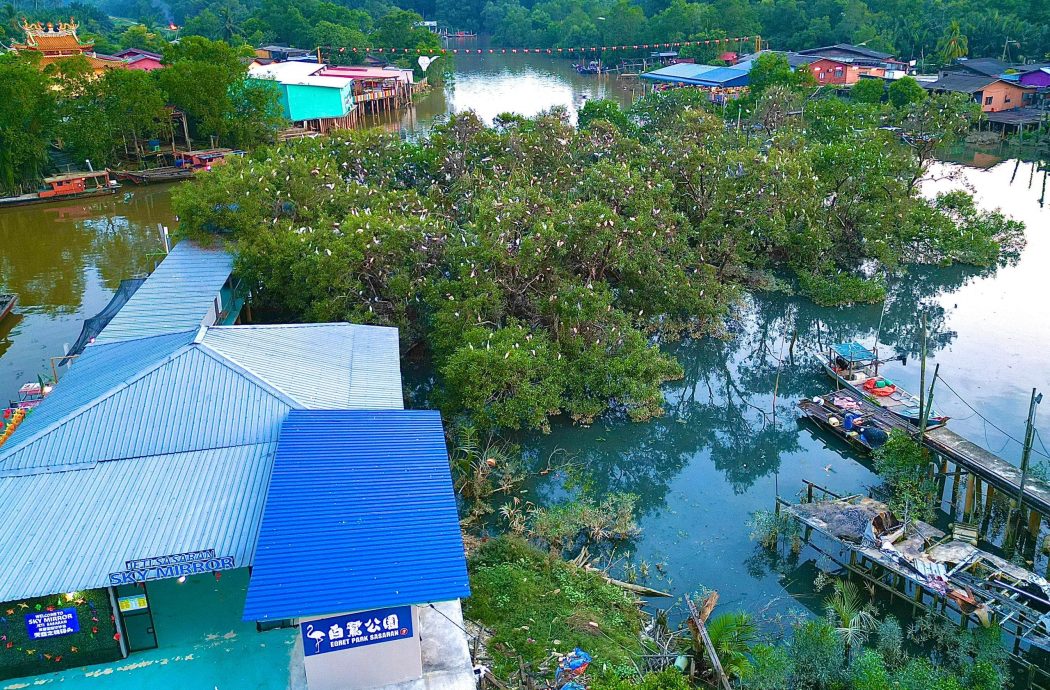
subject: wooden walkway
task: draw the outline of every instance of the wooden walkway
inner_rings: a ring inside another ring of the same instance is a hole
[[[923,438],[923,445],[979,478],[1008,497],[1016,499],[1020,493],[1021,472],[1019,468],[943,426],[927,431]],[[843,388],[827,395],[839,397],[849,397],[860,405],[862,415],[874,417],[888,426],[915,434],[916,427],[869,401],[852,390]],[[1025,480],[1023,504],[1046,516],[1050,516],[1050,483],[1028,476]]]

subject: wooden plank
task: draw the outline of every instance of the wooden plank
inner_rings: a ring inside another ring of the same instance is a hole
[[[723,690],[732,690],[728,677],[724,671],[716,650],[706,628],[706,622],[691,599],[685,595],[685,600],[690,611],[689,626],[694,634],[700,638],[717,675]],[[707,615],[710,615],[710,609],[707,609]]]

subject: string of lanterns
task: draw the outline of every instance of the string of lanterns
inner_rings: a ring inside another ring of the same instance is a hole
[[[595,53],[602,51],[629,51],[643,49],[678,48],[692,46],[705,46],[747,42],[753,40],[760,40],[756,37],[746,36],[742,37],[674,42],[568,48],[460,48],[444,49],[406,48],[354,48],[326,46],[319,47],[318,51],[329,55],[333,53],[356,53],[361,52],[381,54],[472,54],[577,54]]]

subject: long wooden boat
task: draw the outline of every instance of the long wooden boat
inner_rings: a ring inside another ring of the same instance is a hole
[[[852,390],[891,413],[918,427],[922,415],[918,397],[898,386],[878,373],[879,361],[875,353],[856,342],[833,345],[820,359],[821,365],[828,376],[842,386]],[[931,408],[926,428],[934,428],[944,424],[950,419]]]
[[[129,171],[116,171],[116,177],[120,180],[125,181],[138,185],[152,184],[177,181],[192,178],[194,174],[194,169],[175,166],[165,166],[160,168]]]
[[[196,172],[203,170],[210,170],[213,166],[223,164],[228,156],[237,155],[243,155],[244,151],[223,148],[188,151],[178,151],[173,154],[174,165],[138,170],[124,170],[116,172],[117,178],[137,185],[152,184],[178,181],[192,178]]]
[[[13,294],[0,294],[0,322],[11,313],[17,302],[17,295]]]
[[[801,400],[797,405],[802,414],[802,418],[827,431],[863,453],[871,453],[887,441],[891,430],[885,423],[870,415],[866,415],[855,400],[842,394],[830,394]]]
[[[95,171],[68,173],[45,178],[41,189],[36,192],[17,196],[0,198],[0,208],[100,196],[114,194],[119,185],[111,179],[108,171]]]

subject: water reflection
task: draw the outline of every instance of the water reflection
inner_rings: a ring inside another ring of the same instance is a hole
[[[772,508],[776,494],[791,499],[807,478],[844,494],[864,492],[880,483],[868,464],[834,440],[796,422],[793,406],[798,399],[827,390],[831,385],[815,365],[814,355],[832,342],[856,340],[872,346],[878,337],[883,355],[903,354],[907,359],[884,365],[885,374],[910,390],[918,390],[922,313],[926,314],[930,365],[941,362],[941,374],[963,398],[942,387],[937,394],[937,406],[953,417],[953,429],[1016,462],[1020,447],[972,412],[971,404],[1013,438],[1021,438],[1028,399],[1024,387],[1050,385],[1050,362],[1041,354],[1050,332],[1047,319],[1032,312],[1050,257],[1050,240],[1042,231],[1049,217],[1038,205],[1039,189],[1010,182],[1014,165],[1006,162],[988,171],[965,171],[966,180],[987,203],[1008,204],[1007,211],[1028,223],[1028,245],[1017,263],[1000,268],[918,267],[890,280],[887,304],[828,309],[795,297],[762,294],[747,301],[731,324],[731,338],[684,342],[670,348],[686,370],[684,378],[665,387],[667,415],[645,425],[605,420],[586,430],[559,424],[550,435],[533,437],[525,444],[539,463],[559,449],[578,466],[569,477],[585,477],[579,485],[548,475],[529,487],[535,501],[556,501],[579,487],[597,494],[621,490],[638,494],[642,534],[632,546],[638,559],[666,563],[668,586],[678,594],[703,586],[718,589],[727,604],[755,610],[774,600],[785,609],[816,597],[793,557],[762,554],[749,539],[748,518],[753,511]],[[1005,512],[994,507],[988,514],[990,532],[1002,534]],[[1042,437],[1050,440],[1050,414],[1038,422]],[[1040,556],[1035,569],[1046,570],[1046,556]]]
[[[50,358],[63,354],[63,345],[75,341],[84,319],[100,311],[122,279],[144,273],[151,264],[151,254],[161,248],[156,224],[173,225],[169,191],[165,186],[139,189],[123,189],[108,198],[21,207],[0,211],[0,290],[19,294],[18,317],[0,323],[0,400],[6,401],[22,383],[50,370]]]

